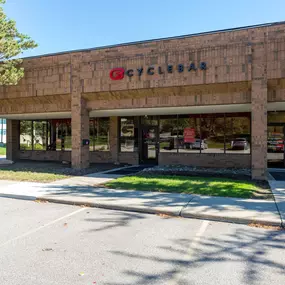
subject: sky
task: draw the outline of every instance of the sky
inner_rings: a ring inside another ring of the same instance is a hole
[[[91,48],[122,43],[183,35],[244,26],[281,21],[285,20],[285,0],[237,0],[233,1],[225,0],[139,0],[31,0],[7,0],[4,9],[8,17],[15,20],[19,31],[32,37],[40,45],[35,49],[26,52],[21,56],[26,57],[71,50]]]

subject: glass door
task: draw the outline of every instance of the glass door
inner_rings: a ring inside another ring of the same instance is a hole
[[[268,167],[275,168],[284,168],[285,164],[284,161],[284,126],[282,125],[277,125],[273,126],[271,125],[269,126],[268,126],[267,147],[267,155]]]
[[[142,164],[157,164],[158,162],[158,127],[156,126],[142,126],[141,133],[142,137],[141,142],[142,142],[141,147],[141,158],[140,160]]]

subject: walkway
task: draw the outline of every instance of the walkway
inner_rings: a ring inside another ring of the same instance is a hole
[[[0,165],[8,165],[14,163],[11,161],[6,159],[6,156],[2,155],[0,155]]]
[[[117,190],[104,188],[101,184],[111,180],[121,175],[108,174],[109,171],[87,175],[83,177],[76,177],[63,180],[48,184],[40,183],[30,183],[28,182],[0,184],[0,196],[5,197],[34,200],[38,199],[53,202],[69,204],[87,205],[94,207],[136,212],[140,212],[178,216],[188,218],[196,218],[247,224],[252,223],[256,223],[280,226],[281,224],[280,216],[273,200],[259,200],[201,196],[195,195],[152,192],[148,192],[124,190]]]
[[[269,183],[275,199],[278,210],[280,214],[283,225],[284,227],[285,225],[285,181],[280,181],[270,180]]]

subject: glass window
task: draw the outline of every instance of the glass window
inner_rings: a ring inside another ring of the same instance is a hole
[[[95,149],[95,139],[96,135],[95,124],[95,119],[90,119],[89,124],[89,130],[90,142],[89,149],[90,151],[94,151]]]
[[[50,124],[49,131],[48,129],[51,144],[50,142],[48,145],[48,150],[56,150],[60,151],[65,150],[70,151],[72,148],[72,142],[71,123],[71,119],[61,119],[59,120],[52,120]]]
[[[268,112],[268,123],[285,123],[285,112]]]
[[[177,152],[178,146],[178,140],[177,133],[178,135],[177,120],[177,115],[172,115],[174,116],[162,116],[160,117],[159,130],[159,142],[160,142],[159,146],[160,152]]]
[[[134,152],[138,151],[138,117],[123,117],[121,118],[120,119],[120,151],[123,152]]]
[[[250,124],[250,114],[236,114],[230,115],[232,114],[226,114],[226,126],[225,124],[226,132],[226,152],[228,153],[241,154],[249,154],[250,152],[251,147]]]
[[[200,151],[200,116],[198,115],[178,115],[178,151],[182,153],[199,153]]]
[[[110,149],[110,137],[109,139],[110,131],[110,118],[95,118],[90,120],[89,128],[90,138],[90,148],[89,146],[90,151],[109,151]]]
[[[20,150],[32,150],[32,121],[20,121]]]
[[[63,126],[62,142],[63,148],[64,150],[71,151],[72,149],[72,144],[71,127],[71,120],[69,123],[67,120]]]
[[[56,138],[55,136],[56,142],[56,150],[58,150],[59,151],[64,149],[64,145],[62,144],[63,130],[63,122],[62,124],[61,122],[56,124]]]
[[[71,150],[72,148],[71,123],[71,119],[64,119],[60,120],[40,121],[20,121],[20,150],[34,150],[38,151],[43,150]]]
[[[148,125],[157,126],[158,124],[158,116],[144,115],[146,116],[141,117],[141,123],[144,125]]]
[[[279,125],[281,126],[268,126],[267,131],[268,136],[267,137],[267,160],[269,164],[268,166],[273,167],[284,167],[284,126]]]
[[[95,150],[98,151],[108,151],[110,150],[109,141],[109,132],[110,122],[109,118],[98,118],[95,122],[95,128],[96,132],[95,139]]]
[[[225,141],[224,143],[225,122],[224,115],[216,114],[211,114],[209,115],[201,115],[200,121],[201,127],[201,139],[199,140],[201,152],[206,153],[224,153],[224,147]]]
[[[33,121],[33,150],[46,150],[47,148],[47,121]]]

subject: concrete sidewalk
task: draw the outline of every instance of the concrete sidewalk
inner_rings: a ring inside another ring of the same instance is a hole
[[[270,180],[269,183],[274,196],[278,211],[279,211],[281,218],[282,223],[285,228],[285,181],[280,181]]]
[[[8,165],[13,164],[13,161],[9,160],[6,159],[6,156],[0,155],[0,166],[3,165]]]
[[[97,173],[86,177],[82,177],[75,179],[68,179],[49,184],[37,183],[29,183],[25,182],[8,184],[6,186],[0,185],[0,197],[16,198],[34,200],[38,199],[52,202],[68,204],[85,205],[101,208],[157,214],[164,214],[181,217],[190,218],[208,219],[212,220],[247,224],[252,223],[257,223],[269,225],[280,226],[281,222],[279,213],[273,200],[259,200],[201,196],[195,195],[137,191],[106,189],[98,185],[115,178],[114,176],[106,173]]]

